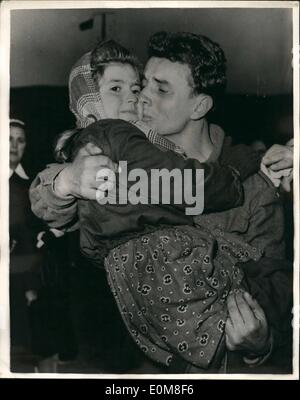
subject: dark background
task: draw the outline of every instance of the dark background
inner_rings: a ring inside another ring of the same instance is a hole
[[[15,10],[11,11],[10,81],[11,90],[10,101],[10,113],[12,117],[24,119],[27,125],[28,143],[24,164],[29,174],[35,174],[52,160],[52,148],[55,136],[63,130],[74,127],[74,120],[68,108],[67,80],[71,67],[84,52],[88,51],[103,37],[114,39],[136,52],[142,62],[146,62],[146,43],[150,35],[158,30],[189,31],[206,35],[220,44],[224,50],[228,61],[228,82],[227,95],[211,117],[212,121],[220,124],[236,141],[249,143],[258,139],[264,141],[267,146],[275,143],[284,143],[293,136],[292,59],[292,9],[242,9],[236,8],[226,9],[188,8],[156,9],[126,9],[75,9]],[[90,29],[80,30],[80,24],[93,19],[85,25]],[[104,11],[108,12],[105,25],[101,15]]]

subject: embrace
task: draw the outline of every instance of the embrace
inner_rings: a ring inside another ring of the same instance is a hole
[[[69,79],[70,108],[76,118],[77,128],[60,134],[55,148],[56,164],[51,164],[35,178],[31,186],[30,195],[33,212],[51,227],[67,232],[79,228],[81,252],[97,267],[105,269],[109,285],[128,333],[134,343],[144,353],[139,372],[179,373],[254,372],[263,366],[275,364],[280,350],[290,346],[292,291],[292,267],[285,257],[283,212],[278,188],[273,184],[273,171],[282,171],[282,183],[287,188],[292,176],[284,172],[292,167],[292,145],[274,145],[264,154],[244,145],[233,145],[220,126],[208,122],[208,116],[226,87],[226,58],[220,46],[205,36],[182,32],[175,33],[157,32],[149,39],[148,59],[143,72],[137,58],[114,40],[99,43],[93,50],[83,55],[72,68]],[[167,203],[160,194],[153,199],[151,174],[152,170],[191,172],[190,185],[193,193],[199,193],[199,186],[203,185],[204,197],[202,207],[195,207],[198,212],[186,213],[191,204],[190,196],[177,196],[185,191],[185,180],[175,185],[164,179],[162,186],[169,194]],[[113,202],[105,201],[113,194],[124,192],[120,179],[125,163],[129,173],[142,170],[139,184],[128,180],[128,193],[135,193],[134,201]],[[141,190],[141,181],[147,181],[147,190]],[[204,179],[197,179],[200,170]]]

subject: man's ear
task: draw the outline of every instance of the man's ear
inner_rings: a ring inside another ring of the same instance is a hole
[[[200,94],[196,96],[194,105],[191,117],[192,120],[198,120],[204,117],[210,111],[213,106],[213,100],[211,96],[204,94]]]

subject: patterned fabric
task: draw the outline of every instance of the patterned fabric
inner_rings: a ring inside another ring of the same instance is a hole
[[[243,277],[241,270],[235,266],[237,262],[245,262],[251,259],[259,260],[261,253],[233,235],[217,230],[210,232],[203,227],[184,226],[158,230],[121,245],[112,250],[105,261],[108,280],[127,328],[140,348],[153,360],[169,366],[175,354],[189,363],[205,369],[213,362],[216,352],[220,353],[220,348],[224,346],[224,329],[227,316],[226,300],[230,291],[239,288]]]
[[[79,59],[72,68],[69,78],[69,104],[71,112],[75,115],[77,128],[84,128],[98,120],[106,118],[99,90],[92,76],[90,62],[91,52],[88,52]]]
[[[187,158],[186,154],[182,147],[175,144],[169,140],[162,136],[156,131],[151,128],[141,121],[129,121],[133,124],[138,128],[145,134],[149,141],[158,147],[165,151],[173,151],[180,154],[184,157]]]

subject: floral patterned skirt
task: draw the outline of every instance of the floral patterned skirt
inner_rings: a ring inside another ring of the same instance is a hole
[[[211,232],[202,227],[181,226],[161,229],[136,239],[131,240],[111,250],[105,260],[105,264],[108,280],[127,328],[137,344],[152,360],[168,366],[175,355],[198,367],[206,369],[210,366],[216,353],[224,343],[224,330],[227,317],[226,299],[230,291],[240,288],[243,277],[242,271],[236,266],[237,263],[260,258],[259,251],[245,243],[235,235],[216,230]]]

